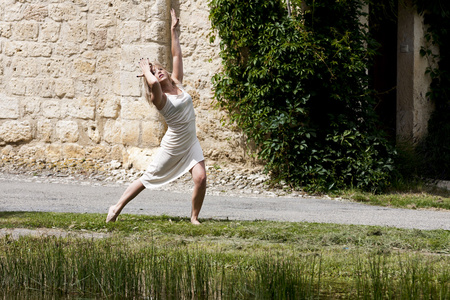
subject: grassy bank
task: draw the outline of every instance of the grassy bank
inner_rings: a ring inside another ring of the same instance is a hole
[[[413,209],[429,209],[450,210],[450,191],[445,189],[440,188],[421,182],[417,182],[413,184],[402,184],[388,190],[381,194],[376,194],[365,192],[358,190],[347,190],[341,191],[336,195],[355,202],[360,202],[373,205],[391,207]]]
[[[442,230],[424,231],[368,226],[257,221],[252,222],[205,220],[202,226],[192,226],[187,220],[178,218],[123,215],[120,222],[113,224],[104,224],[105,215],[13,212],[0,212],[0,228],[55,228],[70,232],[94,232],[108,234],[102,239],[39,237],[24,237],[17,239],[6,237],[0,239],[0,290],[3,295],[21,295],[71,297],[172,299],[325,299],[331,298],[356,299],[450,299],[450,232]]]

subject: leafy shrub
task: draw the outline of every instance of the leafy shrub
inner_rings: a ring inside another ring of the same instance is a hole
[[[394,151],[383,137],[382,131],[378,129],[372,92],[368,87],[370,59],[375,53],[376,43],[368,36],[367,28],[360,23],[362,0],[333,1],[335,0],[307,1],[308,10],[293,9],[293,17],[289,17],[281,0],[255,0],[245,1],[223,0],[210,0],[210,16],[212,27],[220,38],[221,56],[223,63],[223,71],[213,77],[215,96],[220,106],[229,112],[231,122],[235,122],[257,146],[257,154],[266,164],[266,171],[270,172],[274,180],[283,180],[294,186],[302,186],[315,190],[325,190],[350,186],[366,189],[377,189],[388,183],[392,168]],[[291,1],[294,8],[301,7],[301,1]]]

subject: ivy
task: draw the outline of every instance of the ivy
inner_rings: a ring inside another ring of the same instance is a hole
[[[275,0],[210,0],[210,16],[213,32],[219,37],[223,70],[213,77],[215,96],[221,108],[229,113],[230,121],[238,125],[257,147],[257,153],[274,180],[283,180],[295,187],[305,187],[311,190],[325,190],[348,187],[376,190],[388,184],[393,167],[394,151],[383,136],[383,132],[379,129],[377,116],[374,112],[374,98],[369,86],[368,69],[378,44],[368,35],[368,30],[361,22],[363,0],[291,1],[293,12],[289,18],[283,1]],[[307,10],[297,9],[306,3]]]
[[[450,180],[450,2],[445,0],[430,1],[426,0],[415,0],[418,12],[424,17],[424,21],[428,28],[425,34],[425,39],[429,44],[421,49],[421,55],[429,59],[430,65],[426,72],[431,78],[430,91],[426,94],[435,105],[435,109],[428,123],[428,135],[418,148],[419,154],[423,163],[421,173],[428,177],[445,180]],[[438,53],[432,50],[434,45],[434,49],[439,49]]]

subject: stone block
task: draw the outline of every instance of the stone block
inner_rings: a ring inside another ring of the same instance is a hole
[[[37,4],[28,4],[24,9],[23,14],[23,18],[26,20],[32,20],[40,22],[44,22],[46,17],[49,15],[47,5]]]
[[[26,121],[20,122],[22,121],[7,121],[0,126],[0,139],[8,143],[12,143],[25,142],[29,141],[33,138],[32,133],[32,128],[30,122]]]
[[[12,34],[11,23],[1,22],[0,23],[0,37],[9,38],[10,38]]]
[[[168,56],[170,49],[166,49],[169,48],[160,45],[152,44],[147,46],[137,45],[123,45],[121,48],[122,51],[121,56],[121,70],[125,71],[134,72],[136,74],[140,73],[138,65],[140,58],[149,58],[151,62],[157,61],[166,66]]]
[[[140,128],[140,122],[138,121],[134,121],[128,120],[125,122],[123,122],[122,127],[122,143],[125,145],[132,146],[136,146],[139,144]]]
[[[133,168],[140,170],[146,170],[149,165],[152,161],[154,156],[157,152],[159,148],[144,149],[136,147],[128,147],[127,149],[128,159],[128,163],[133,165]]]
[[[56,100],[44,100],[41,105],[43,113],[43,116],[47,118],[58,118],[58,120],[61,116],[61,106],[60,101]]]
[[[88,3],[88,2],[92,2],[89,0],[72,0],[72,2],[82,8],[86,8],[86,7]]]
[[[170,2],[169,2],[165,0],[156,0],[155,2],[154,0],[154,5],[151,7],[149,12],[152,18],[168,19],[170,15]]]
[[[149,120],[152,113],[150,105],[146,101],[141,98],[122,98],[121,103],[121,115],[122,119],[131,120]]]
[[[34,57],[49,57],[52,55],[52,51],[53,51],[52,47],[46,43],[34,43],[34,42],[28,44],[28,55]]]
[[[87,25],[85,21],[70,21],[62,24],[61,33],[61,41],[62,39],[66,42],[79,44],[87,40]]]
[[[49,21],[42,23],[40,26],[39,41],[45,43],[58,41],[60,33],[61,25],[61,23],[55,22],[47,22]]]
[[[79,14],[80,10],[78,6],[71,3],[65,2],[67,3],[62,3],[52,4],[48,5],[48,14],[51,19],[58,22],[65,21],[73,21],[78,19]]]
[[[143,34],[143,39],[148,42],[168,43],[169,42],[170,32],[169,23],[166,21],[159,21],[157,20],[150,23],[151,24],[146,24],[145,27]]]
[[[112,6],[116,4],[116,2],[109,2],[101,0],[89,0],[87,4],[88,4],[89,13],[90,12],[94,14],[110,14],[110,9],[111,11]]]
[[[140,23],[142,22],[133,21],[129,21],[127,22],[123,22],[119,24],[118,29],[117,36],[121,44],[128,44],[139,41],[140,39]]]
[[[39,98],[33,97],[28,97],[24,99],[23,99],[22,103],[23,107],[23,112],[25,116],[29,116],[33,118],[38,117],[36,116],[40,115],[40,108],[41,102]]]
[[[54,127],[53,123],[49,120],[45,119],[43,120],[38,121],[37,126],[37,137],[41,142],[45,142],[48,143],[52,141]]]
[[[17,56],[24,57],[28,56],[28,50],[27,43],[23,42],[20,42],[14,41],[12,42],[5,42],[4,49],[4,51],[5,55],[10,56]]]
[[[99,100],[98,109],[97,107],[97,112],[100,117],[116,119],[119,115],[121,107],[120,102],[120,98],[116,96],[112,95],[103,95]]]
[[[109,120],[108,119],[104,125],[103,132],[103,137],[104,141],[105,141],[112,144],[121,144],[122,142],[122,127],[121,123],[115,120]]]
[[[134,20],[145,21],[146,19],[146,11],[144,6],[143,6],[141,1],[124,1],[120,2],[119,7],[117,10],[120,20],[128,21],[129,20]]]
[[[38,37],[39,31],[39,25],[37,22],[31,21],[21,21],[23,22],[18,22],[13,24],[12,29],[12,37],[14,40],[25,41],[36,41]]]
[[[59,140],[60,141],[64,143],[73,143],[77,142],[79,138],[78,125],[75,121],[58,121],[56,124],[56,135]]]
[[[81,75],[85,74],[88,75],[92,75],[95,71],[95,62],[82,59],[75,59],[73,63],[73,70],[77,73]]]
[[[104,145],[94,145],[96,146],[86,147],[85,148],[86,152],[86,156],[87,158],[96,159],[105,159],[106,153],[110,150],[109,147],[108,147]]]
[[[97,125],[97,123],[93,121],[88,121],[90,122],[85,122],[83,125],[83,129],[85,133],[89,138],[91,141],[97,144],[100,143],[101,139],[101,136],[99,128]]]
[[[29,86],[30,84],[30,89],[27,88],[27,94],[37,95],[44,98],[53,98],[54,96],[54,88],[55,84],[53,79],[36,79],[28,81]],[[28,93],[29,91],[31,89],[32,93]]]
[[[27,83],[25,79],[19,78],[11,78],[7,83],[7,90],[9,90],[10,94],[14,95],[23,96],[26,94],[27,88]]]
[[[94,28],[106,28],[114,26],[118,25],[117,24],[115,18],[112,18],[111,17],[107,18],[96,19],[92,22],[94,23]]]
[[[69,98],[73,98],[75,94],[74,83],[72,79],[68,79],[62,78],[60,79],[56,79],[55,82],[55,95],[60,98],[65,98],[63,97]]]
[[[89,51],[84,51],[81,56],[81,57],[85,59],[92,60],[96,59],[97,55],[97,51],[93,51],[87,50]]]
[[[113,73],[109,75],[102,75],[98,73],[100,72],[96,72],[96,75],[95,80],[96,78],[95,87],[95,96],[100,98],[104,96],[105,95],[115,94],[114,85],[115,83],[116,85],[116,81],[120,81],[121,80],[116,80],[113,78],[115,74],[116,73]]]
[[[37,60],[33,59],[15,58],[12,62],[13,77],[36,77],[41,71],[40,65],[39,65]]]
[[[62,147],[62,158],[66,159],[77,158],[75,159],[80,159],[85,158],[85,152],[84,148],[80,145],[73,143],[69,143],[67,144],[63,144]]]
[[[62,148],[61,144],[57,144],[50,144],[45,146],[45,151],[47,160],[53,161],[57,161],[61,159],[62,153]]]
[[[54,50],[54,54],[66,57],[77,54],[80,52],[80,44],[76,42],[74,42],[60,41],[63,39],[60,39],[55,45]]]
[[[90,35],[90,42],[92,45],[93,49],[97,50],[101,50],[105,49],[107,40],[107,29],[101,28],[103,29],[97,29],[91,30]]]
[[[95,81],[95,77],[93,80],[92,78],[84,79],[84,77],[77,77],[79,78],[74,78],[74,80],[75,94],[78,96],[82,95],[83,96],[90,96],[94,89]]]
[[[111,76],[116,71],[120,69],[120,62],[121,58],[120,56],[120,52],[119,52],[115,50],[111,51],[102,51],[97,57],[97,64],[96,69],[97,73],[110,75]]]
[[[15,156],[15,152],[14,147],[10,145],[7,145],[1,149],[0,154],[3,155],[8,156],[10,157]]]
[[[141,96],[140,79],[136,77],[136,73],[128,72],[120,72],[120,79],[121,95],[124,96],[140,97]]]
[[[24,145],[20,147],[20,148],[17,155],[21,157],[28,158],[37,159],[46,157],[45,156],[45,150],[40,146],[42,145],[31,145],[33,146],[28,145]]]
[[[60,77],[67,78],[72,74],[70,74],[72,70],[69,66],[71,64],[64,58],[50,58],[48,59],[42,60],[42,73],[44,73],[46,77],[49,77],[58,78]],[[56,85],[56,80],[55,83]],[[73,82],[72,85],[73,87]]]
[[[164,135],[167,129],[167,125],[163,122],[159,121],[143,121],[141,127],[142,125],[142,138],[141,145],[144,147],[157,147],[159,146]]]
[[[17,22],[22,20],[23,19],[23,15],[24,7],[27,5],[19,2],[17,2],[12,4],[5,6],[4,19],[4,21],[9,22]]]
[[[126,152],[123,146],[124,145],[112,145],[111,148],[110,152],[106,154],[106,160],[113,160],[122,161],[124,156],[125,153],[126,155]]]
[[[76,118],[81,119],[94,119],[95,115],[95,100],[91,98],[87,97],[83,97],[65,101],[62,104],[62,110],[63,116]]]
[[[19,108],[19,99],[7,97],[6,95],[2,94],[0,94],[0,119],[16,119],[20,117]]]

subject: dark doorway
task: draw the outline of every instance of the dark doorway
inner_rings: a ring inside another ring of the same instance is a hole
[[[396,134],[396,96],[397,74],[397,50],[398,0],[381,0],[376,2],[369,7],[369,22],[370,32],[380,45],[378,52],[380,54],[375,57],[373,67],[370,73],[372,80],[372,87],[376,92],[376,99],[377,103],[375,109],[381,120],[381,125],[390,138],[395,142]]]

